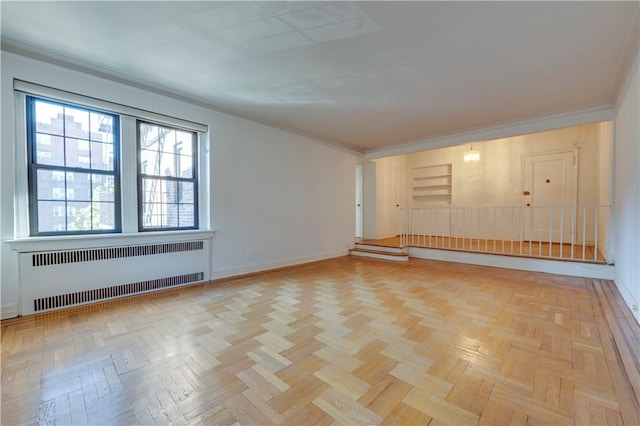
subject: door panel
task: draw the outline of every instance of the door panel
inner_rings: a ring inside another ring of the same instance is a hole
[[[395,212],[394,216],[395,218],[395,224],[394,228],[397,236],[401,234],[401,213],[402,209],[406,207],[407,191],[407,184],[406,171],[403,169],[395,169],[395,188],[394,192]]]
[[[355,238],[362,238],[363,230],[363,209],[362,205],[363,201],[363,164],[357,164],[355,170]]]
[[[572,216],[572,206],[576,206],[577,198],[577,150],[565,151],[524,155],[523,198],[524,206],[529,207],[523,216],[525,239],[530,240],[548,242],[570,242],[575,225]]]

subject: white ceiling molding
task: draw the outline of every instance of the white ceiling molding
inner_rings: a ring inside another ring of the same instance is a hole
[[[612,120],[615,114],[615,109],[613,105],[604,105],[575,111],[537,117],[489,127],[475,129],[444,136],[416,141],[406,144],[368,151],[365,155],[365,159],[369,160],[386,157],[460,145],[480,141],[492,140],[570,127],[592,123]]]

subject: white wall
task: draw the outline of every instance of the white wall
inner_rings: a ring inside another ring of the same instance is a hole
[[[614,159],[613,132],[613,123],[610,121],[599,123],[599,137],[598,154],[599,168],[598,173],[599,177],[598,200],[598,205],[613,205],[613,174],[612,167]],[[598,229],[598,233],[599,249],[605,258],[611,262],[615,261],[612,247],[612,237],[606,238],[611,235],[612,230],[611,225],[612,216],[611,211],[605,211],[599,216]]]
[[[223,277],[345,254],[354,237],[355,155],[305,137],[218,112],[210,109],[155,93],[2,51],[1,124],[0,166],[2,170],[0,215],[1,259],[0,280],[3,318],[15,314],[19,293],[15,255],[4,242],[14,238],[14,164],[15,152],[13,78],[18,79],[209,125],[211,137],[210,162],[211,166],[210,217],[206,218],[217,232],[213,241],[213,278]]]
[[[633,309],[634,316],[640,323],[640,315],[637,308],[640,303],[640,150],[640,71],[637,59],[624,90],[618,100],[614,122],[614,132],[615,150],[614,201],[615,205],[614,218],[615,227],[614,231],[615,267],[615,282],[629,307]]]
[[[572,148],[577,144],[579,151],[578,204],[587,205],[595,205],[599,203],[598,192],[593,189],[598,187],[598,150],[600,132],[598,124],[587,125],[481,142],[473,142],[473,148],[480,152],[481,160],[476,163],[463,163],[463,153],[471,148],[469,144],[453,147],[431,150],[407,155],[407,167],[409,176],[412,168],[452,162],[453,171],[452,192],[452,202],[456,207],[522,206],[522,170],[521,163],[523,154],[533,153]]]

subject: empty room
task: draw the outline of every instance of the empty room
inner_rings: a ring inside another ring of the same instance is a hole
[[[0,219],[1,423],[83,425],[185,424],[226,425],[400,424],[407,425],[471,424],[639,425],[640,416],[640,1],[504,2],[284,1],[1,1]]]

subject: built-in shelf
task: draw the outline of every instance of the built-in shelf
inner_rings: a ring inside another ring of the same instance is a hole
[[[422,184],[418,185],[414,185],[413,188],[414,190],[429,189],[446,189],[450,190],[451,189],[451,185],[444,184],[440,185],[429,185]]]
[[[415,177],[414,180],[427,180],[445,177],[449,177],[453,175],[450,174],[444,174],[440,175],[428,176],[419,177]]]
[[[452,201],[452,163],[440,164],[430,166],[418,167],[413,168],[411,177],[412,201],[414,205],[450,205]]]

